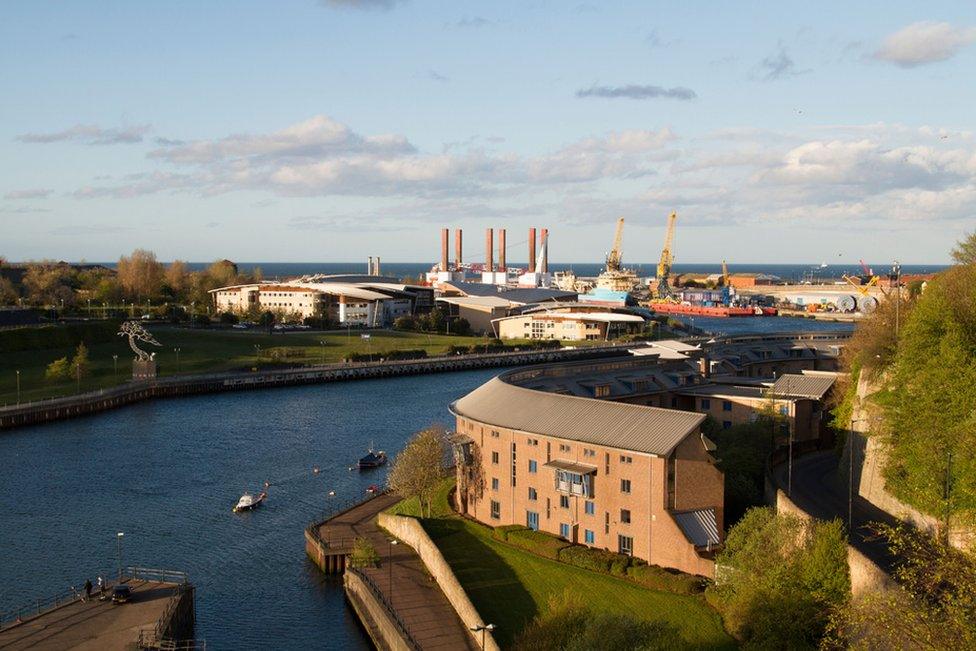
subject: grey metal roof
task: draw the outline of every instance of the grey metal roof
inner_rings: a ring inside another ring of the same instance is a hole
[[[512,385],[497,376],[454,403],[452,409],[457,415],[500,427],[621,449],[658,455],[667,455],[679,443],[696,429],[706,417],[702,414],[544,392]]]
[[[687,539],[697,547],[705,547],[718,545],[720,541],[715,510],[711,508],[673,513],[672,515]]]
[[[773,392],[778,395],[783,395],[821,400],[835,383],[836,377],[832,374],[782,374],[773,385]]]
[[[554,468],[580,474],[589,474],[597,472],[597,467],[572,461],[554,459],[542,465],[546,468]]]

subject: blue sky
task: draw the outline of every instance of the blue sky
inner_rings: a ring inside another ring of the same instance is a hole
[[[658,257],[667,212],[678,210],[677,262],[901,261],[907,263],[943,263],[953,242],[976,225],[976,148],[971,107],[976,106],[976,6],[971,3],[658,3],[343,1],[298,0],[270,2],[65,2],[5,3],[0,19],[0,255],[15,260],[34,258],[112,260],[136,247],[152,248],[162,258],[346,262],[377,254],[392,262],[436,259],[441,225],[465,228],[468,260],[481,259],[484,227],[507,227],[514,245],[528,226],[550,227],[552,259],[583,262],[602,259],[618,216],[626,218],[624,260],[647,262]],[[520,246],[509,258],[524,259]]]

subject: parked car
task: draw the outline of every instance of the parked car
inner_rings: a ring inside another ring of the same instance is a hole
[[[113,590],[112,599],[113,603],[120,604],[128,602],[132,596],[132,589],[127,585],[116,585]]]

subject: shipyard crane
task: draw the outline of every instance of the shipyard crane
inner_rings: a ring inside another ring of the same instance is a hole
[[[722,282],[724,287],[729,287],[731,283],[730,275],[728,269],[727,264],[725,260],[722,260]]]
[[[622,262],[622,254],[621,249],[624,218],[622,217],[618,219],[614,238],[613,247],[606,257],[606,272],[620,271]]]
[[[668,216],[668,221],[664,245],[658,265],[657,270],[657,296],[661,299],[671,299],[673,293],[669,283],[673,262],[672,246],[677,215],[674,211]]]

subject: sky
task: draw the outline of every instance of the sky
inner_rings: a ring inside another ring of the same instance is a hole
[[[756,263],[947,262],[953,242],[976,227],[976,2],[485,2],[401,0],[298,0],[211,2],[169,0],[165,2],[6,2],[0,9],[0,253],[9,260],[45,259],[110,261],[139,247],[155,251],[159,259],[345,262],[379,254],[385,261],[434,261],[439,255],[440,227],[464,228],[467,261],[483,260],[485,228],[508,228],[509,261],[523,261],[527,227],[549,228],[551,260],[599,262],[611,244],[616,218],[625,217],[624,262],[650,262],[659,258],[668,213],[678,211],[674,261]]]

